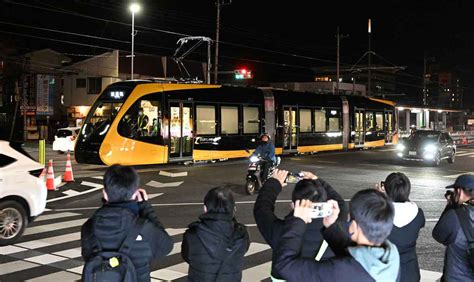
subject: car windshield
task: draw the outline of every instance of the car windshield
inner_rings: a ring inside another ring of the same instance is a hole
[[[435,142],[437,141],[440,133],[439,132],[425,131],[418,131],[410,135],[408,139],[412,141],[416,141],[427,140]]]
[[[57,137],[60,138],[71,136],[72,136],[72,132],[69,130],[58,130],[58,132],[56,134]]]

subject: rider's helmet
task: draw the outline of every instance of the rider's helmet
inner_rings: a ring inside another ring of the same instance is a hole
[[[269,140],[270,142],[271,138],[270,134],[265,132],[266,133],[261,134],[260,139],[262,139],[265,135],[268,139],[268,142]]]

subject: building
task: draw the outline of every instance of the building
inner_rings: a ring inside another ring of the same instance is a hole
[[[438,63],[433,65],[429,66],[429,70],[425,77],[426,83],[426,90],[427,106],[430,106],[446,108],[459,109],[463,108],[463,96],[464,92],[459,75],[455,72],[442,69]]]
[[[396,67],[388,67],[380,65],[372,65],[371,80],[371,96],[373,97],[393,99],[393,97],[402,95],[397,89],[397,80]],[[352,67],[341,67],[340,71],[339,80],[340,84],[351,84],[368,85],[368,80],[367,67],[359,67],[356,66]],[[316,82],[332,82],[336,85],[337,79],[337,70],[335,66],[327,66],[325,67],[313,68],[314,76]],[[368,87],[365,92],[369,95]]]
[[[290,82],[272,83],[270,84],[272,87],[304,92],[310,92],[322,94],[337,94],[337,83],[334,81],[317,81],[315,82]],[[362,84],[351,83],[347,83],[341,82],[339,85],[339,94],[348,95],[366,96],[366,86]]]

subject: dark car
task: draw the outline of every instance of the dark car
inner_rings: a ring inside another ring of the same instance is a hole
[[[456,151],[456,146],[453,140],[448,133],[430,130],[420,130],[413,133],[409,137],[401,139],[397,147],[397,156],[404,160],[409,160],[424,161],[432,163],[434,166],[438,166],[441,160],[446,159],[450,163],[454,163]]]

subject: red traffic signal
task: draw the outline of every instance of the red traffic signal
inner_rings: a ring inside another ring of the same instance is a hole
[[[251,79],[253,78],[253,74],[252,74],[251,70],[250,70],[243,68],[241,69],[234,70],[234,75],[235,79],[239,79],[237,80],[244,79]]]

